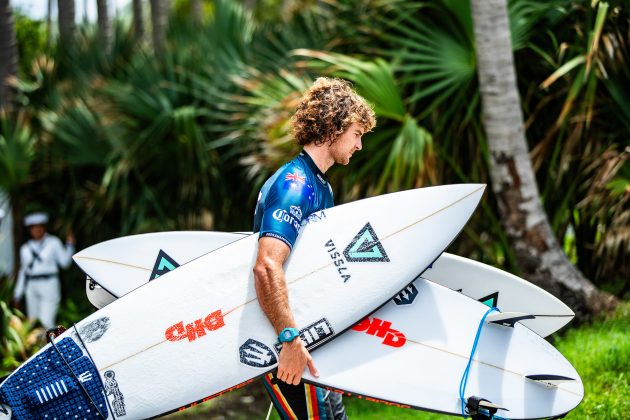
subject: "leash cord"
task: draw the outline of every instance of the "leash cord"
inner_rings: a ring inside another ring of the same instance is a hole
[[[463,418],[467,418],[465,410],[466,406],[465,398],[464,396],[469,374],[470,369],[473,359],[474,355],[476,351],[480,336],[486,317],[491,313],[495,311],[499,311],[497,307],[492,307],[486,311],[481,320],[478,327],[470,355],[469,360],[463,374],[462,378],[460,382],[459,391],[459,395],[461,402],[461,409]]]

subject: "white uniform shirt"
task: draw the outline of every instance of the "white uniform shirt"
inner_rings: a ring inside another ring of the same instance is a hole
[[[14,298],[19,299],[23,296],[26,288],[26,275],[39,275],[58,274],[59,265],[63,268],[68,268],[72,260],[71,257],[75,251],[74,245],[68,244],[65,248],[58,237],[46,233],[41,240],[30,240],[21,246],[20,251],[20,268],[18,275],[17,284],[14,293]],[[35,258],[33,251],[38,254],[39,258]]]

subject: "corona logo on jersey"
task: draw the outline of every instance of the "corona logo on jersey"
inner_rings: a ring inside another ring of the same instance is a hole
[[[296,231],[300,231],[300,221],[298,220],[292,215],[284,209],[278,209],[274,210],[273,214],[273,218],[279,221],[284,223],[288,223],[293,226]],[[300,211],[300,218],[301,216],[301,209]],[[296,206],[291,206],[294,207]]]
[[[402,347],[406,342],[406,336],[401,332],[391,328],[392,324],[391,322],[382,320],[375,317],[371,318],[367,317],[353,327],[351,328],[356,331],[365,332],[366,334],[375,336],[383,339],[382,344],[393,347]]]
[[[186,338],[191,342],[206,335],[206,333],[219,329],[225,325],[221,309],[211,313],[202,319],[198,319],[191,323],[184,325],[183,320],[169,327],[165,332],[166,339],[173,342],[182,340]]]
[[[302,211],[300,206],[291,205],[290,208],[290,213],[294,216],[295,216],[298,221],[301,221],[302,219]]]

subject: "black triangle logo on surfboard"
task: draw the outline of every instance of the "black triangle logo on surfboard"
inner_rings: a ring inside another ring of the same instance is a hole
[[[499,293],[498,291],[486,296],[479,299],[477,300],[491,308],[494,307],[498,307],[498,301]]]
[[[164,251],[160,249],[159,253],[152,271],[149,281],[153,280],[179,267],[179,264],[168,255]]]
[[[349,262],[388,262],[390,261],[380,241],[369,222],[368,222],[353,239],[344,251],[344,255]]]

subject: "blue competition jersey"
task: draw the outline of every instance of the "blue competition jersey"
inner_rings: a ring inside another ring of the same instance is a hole
[[[307,219],[312,213],[334,206],[332,189],[326,177],[317,167],[310,156],[303,150],[296,158],[282,166],[276,173],[267,180],[260,191],[255,211],[253,231],[260,232],[260,237],[270,236],[281,240],[292,248],[297,238],[302,220]]]

